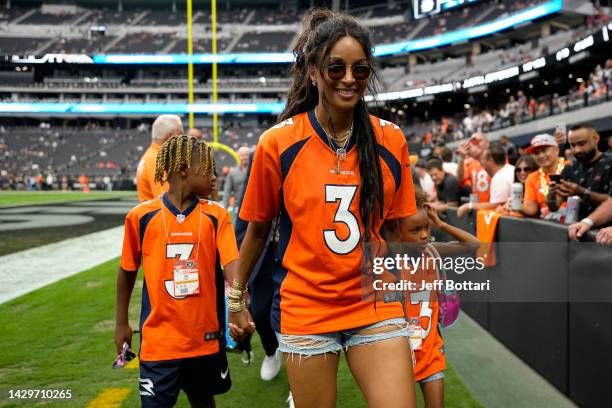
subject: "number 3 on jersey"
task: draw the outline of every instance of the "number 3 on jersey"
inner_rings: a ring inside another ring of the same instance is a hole
[[[339,201],[339,205],[335,214],[333,222],[345,224],[349,230],[349,234],[347,238],[343,240],[339,238],[335,229],[328,229],[324,230],[324,239],[326,244],[331,251],[337,254],[344,255],[353,251],[359,243],[360,239],[360,231],[358,222],[355,216],[350,210],[350,206],[358,187],[353,185],[325,185],[325,199],[326,203],[334,203]]]
[[[423,328],[423,334],[422,338],[426,339],[431,329],[431,322],[433,311],[430,305],[430,299],[431,291],[427,290],[416,292],[410,293],[410,303],[413,305],[417,305],[421,302],[421,306],[419,316],[419,321],[421,322],[425,319],[427,319],[427,327]]]

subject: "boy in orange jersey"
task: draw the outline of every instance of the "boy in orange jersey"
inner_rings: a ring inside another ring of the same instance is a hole
[[[138,269],[142,264],[144,277],[140,326],[140,391],[142,407],[166,407],[174,405],[181,389],[185,391],[192,406],[214,407],[214,395],[228,392],[231,382],[225,352],[225,322],[224,279],[220,265],[229,276],[236,273],[238,253],[235,237],[228,213],[218,203],[198,198],[208,195],[215,187],[213,150],[206,143],[191,136],[174,136],[163,144],[157,157],[155,180],[160,184],[169,183],[168,192],[157,198],[141,203],[129,212],[126,218],[123,248],[117,282],[117,301],[115,341],[118,352],[122,351],[124,343],[131,345],[132,330],[128,322],[128,308]]]
[[[419,383],[423,392],[426,408],[444,407],[444,371],[446,367],[446,360],[444,352],[444,344],[439,328],[439,305],[435,291],[427,290],[406,292],[405,311],[411,337],[411,347],[415,357],[414,372],[415,381]],[[427,204],[427,198],[423,191],[417,188],[415,192],[417,210],[416,214],[403,220],[397,227],[398,239],[403,243],[415,243],[407,249],[417,249],[422,252],[425,258],[464,255],[474,251],[479,243],[476,237],[469,233],[441,221],[436,211]],[[402,279],[418,282],[424,281],[433,282],[437,277],[436,270],[432,268],[420,267],[416,273],[406,270],[402,271]],[[431,226],[436,227],[459,241],[445,243],[441,242],[431,243]],[[389,241],[395,240],[388,236]],[[431,266],[428,262],[424,265]]]

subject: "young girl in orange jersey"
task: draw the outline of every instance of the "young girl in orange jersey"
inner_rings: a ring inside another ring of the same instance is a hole
[[[219,266],[223,266],[227,276],[236,276],[238,252],[232,225],[227,211],[214,202],[199,198],[207,196],[214,188],[215,181],[214,170],[215,166],[212,148],[194,137],[174,136],[162,145],[156,161],[155,180],[161,184],[169,183],[168,192],[152,200],[143,202],[130,211],[126,218],[123,248],[117,280],[117,300],[115,342],[118,352],[122,353],[124,343],[131,346],[132,330],[128,322],[128,308],[138,269],[142,265],[144,275],[140,329],[140,391],[142,407],[168,407],[174,405],[181,389],[185,392],[192,406],[214,407],[214,395],[227,392],[231,384],[225,352],[225,334],[224,276]]]
[[[292,68],[292,81],[286,106],[279,123],[261,136],[255,154],[239,217],[250,222],[240,250],[240,267],[238,279],[232,283],[234,295],[228,297],[230,333],[240,339],[248,325],[247,315],[243,305],[243,289],[268,237],[272,220],[279,216],[278,264],[273,277],[275,288],[271,320],[285,358],[291,390],[296,407],[331,407],[336,405],[336,379],[340,355],[344,349],[349,367],[370,407],[414,407],[416,403],[412,370],[407,370],[411,361],[407,327],[401,303],[366,300],[362,299],[361,266],[367,244],[383,241],[380,232],[386,222],[411,216],[416,212],[407,143],[399,126],[370,115],[363,95],[367,88],[374,94],[374,62],[369,31],[350,16],[325,10],[315,10],[308,17],[294,51],[296,60]]]
[[[444,353],[444,344],[439,329],[440,307],[436,292],[426,290],[406,292],[405,301],[405,309],[411,335],[411,346],[415,358],[414,377],[421,387],[427,408],[433,408],[444,407],[444,371],[446,367],[446,361]],[[475,251],[479,242],[476,237],[469,233],[441,221],[436,211],[427,204],[427,198],[421,189],[416,189],[415,193],[417,210],[416,214],[404,220],[401,225],[396,226],[400,236],[400,242],[418,244],[419,248],[409,244],[408,249],[419,250],[426,257],[440,257],[460,255],[465,255]],[[403,279],[409,279],[419,283],[423,280],[431,282],[439,277],[434,266],[427,268],[420,267],[416,274],[404,273]],[[432,225],[461,242],[441,242],[431,243],[431,229]],[[388,230],[394,231],[393,227]]]

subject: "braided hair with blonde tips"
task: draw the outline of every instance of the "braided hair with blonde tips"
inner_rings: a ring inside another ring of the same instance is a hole
[[[215,172],[215,162],[213,148],[205,142],[192,136],[182,135],[172,137],[162,144],[161,148],[156,157],[156,165],[154,179],[159,184],[163,184],[168,181],[171,174],[180,171],[182,167],[191,168],[193,163],[194,155],[194,151],[197,147],[197,172],[207,176],[212,176]]]

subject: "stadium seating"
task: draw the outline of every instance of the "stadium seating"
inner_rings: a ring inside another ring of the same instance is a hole
[[[37,49],[44,45],[49,39],[42,38],[20,37],[0,37],[0,54],[6,55],[11,54],[27,54],[28,52],[32,52]]]
[[[251,33],[244,33],[239,42],[234,49],[235,52],[283,52],[288,50],[292,38],[295,36],[295,32],[289,31],[285,32],[273,32]]]
[[[24,19],[19,22],[19,24],[28,25],[60,25],[69,24],[71,21],[76,19],[77,15],[71,14],[57,14],[43,13],[37,10],[36,11]]]
[[[111,37],[126,36],[108,50],[97,44],[89,52],[97,51],[119,53],[161,53],[168,47],[172,50],[182,50],[181,46],[171,43],[175,39],[182,44],[184,33],[177,26],[184,26],[185,17],[184,10],[170,10],[154,9],[115,11],[108,9],[82,9],[75,14],[50,14],[37,10],[12,8],[0,10],[0,24],[17,20],[9,32],[23,32],[20,26],[42,25],[67,26],[76,21],[79,27],[84,29],[90,26],[104,26]],[[434,18],[413,22],[409,4],[396,2],[385,5],[359,9],[358,13],[373,30],[375,44],[386,44],[409,39],[422,38],[455,30],[502,17],[509,13],[536,4],[544,0],[516,2],[506,0],[497,2],[483,1],[474,5],[450,11]],[[235,37],[235,30],[243,34],[234,48],[221,47],[219,52],[278,52],[287,50],[292,36],[285,30],[269,32],[260,28],[267,26],[286,25],[298,25],[306,10],[283,8],[276,9],[264,8],[220,9],[218,15],[219,30],[223,31],[223,25],[233,26],[231,38]],[[193,23],[210,26],[210,11],[195,9]],[[25,53],[34,51],[26,40],[22,45],[14,44],[11,48],[11,52]],[[161,34],[155,31],[158,27],[177,28],[174,33]],[[81,49],[85,43],[78,42],[68,50]],[[207,50],[205,39],[203,45],[193,49]],[[142,32],[133,32],[134,27]],[[86,37],[86,30],[81,30]],[[111,43],[105,39],[105,44]],[[229,45],[229,40],[223,45]]]
[[[194,39],[193,44],[193,53],[212,53],[212,39],[208,38],[203,39]],[[187,54],[187,39],[178,39],[170,49],[168,53],[179,54]],[[232,41],[231,38],[220,37],[222,38],[217,38],[217,52],[223,53]]]
[[[179,13],[168,10],[149,10],[145,12],[144,19],[143,17],[138,23],[139,25],[152,26],[172,26],[180,24],[184,24],[185,20],[184,12]]]
[[[282,9],[272,10],[265,8],[256,8],[253,17],[251,21],[255,24],[270,25],[291,24],[295,24],[299,22],[301,17],[305,12],[305,10],[298,10]]]
[[[17,18],[19,16],[25,13],[26,11],[27,10],[19,7],[12,7],[9,9],[3,6],[0,6],[0,24],[6,24],[11,22]]]
[[[114,129],[102,127],[68,127],[50,128],[28,127],[8,128],[0,127],[0,157],[5,164],[2,168],[13,175],[18,175],[22,178],[28,175],[51,173],[60,176],[68,176],[73,178],[85,173],[88,177],[103,176],[111,176],[115,177],[121,173],[134,174],[139,160],[150,143],[150,134],[148,130],[128,129]],[[220,132],[219,141],[235,149],[244,146],[254,145],[263,129],[251,126],[245,127],[231,124]],[[234,158],[220,151],[216,156],[218,170],[235,165]],[[211,140],[212,130],[204,128],[205,139]]]
[[[94,39],[85,39],[81,38],[73,39],[59,39],[47,48],[43,50],[46,53],[60,53],[77,54],[100,53],[111,42],[116,38],[112,36],[103,37]]]
[[[85,19],[80,22],[79,26],[97,26],[120,25],[130,25],[141,15],[142,11],[138,10],[132,11],[119,11],[103,8],[101,9],[95,9],[91,10],[89,15]]]
[[[107,50],[108,53],[131,53],[135,54],[144,53],[161,53],[172,43],[172,36],[168,34],[154,34],[143,32],[141,33],[129,34],[124,37]]]

